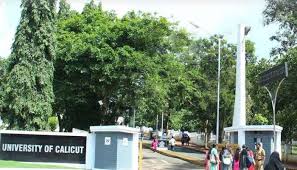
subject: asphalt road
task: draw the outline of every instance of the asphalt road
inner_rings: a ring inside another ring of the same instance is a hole
[[[204,168],[179,159],[165,156],[155,152],[155,153],[149,149],[143,149],[143,170],[203,170]]]

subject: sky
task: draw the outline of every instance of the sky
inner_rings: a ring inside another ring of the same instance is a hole
[[[171,21],[179,22],[179,27],[186,28],[195,38],[206,37],[215,34],[222,34],[231,43],[237,43],[238,25],[243,24],[251,26],[251,30],[247,38],[255,43],[256,49],[256,55],[261,58],[270,58],[269,54],[272,48],[276,46],[277,44],[269,40],[270,36],[274,35],[278,28],[276,25],[263,26],[263,16],[262,12],[265,8],[265,0],[101,0],[104,10],[113,10],[120,17],[124,15],[127,11],[135,10],[156,13],[161,16],[167,17]],[[14,38],[15,31],[20,19],[21,11],[20,5],[22,0],[0,0],[0,57],[7,57],[11,52],[10,48]],[[91,0],[66,0],[70,4],[72,9],[79,11],[83,9],[85,3]],[[199,29],[192,26],[190,22],[194,23],[200,27]]]

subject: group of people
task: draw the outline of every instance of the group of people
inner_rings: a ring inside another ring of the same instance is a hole
[[[158,141],[156,137],[155,137],[152,142],[151,145],[152,150],[155,152],[156,152],[158,145]],[[171,150],[174,150],[176,141],[174,137],[172,136],[170,140],[168,142]]]
[[[230,146],[228,145],[222,148],[221,152],[219,154],[215,143],[212,147],[209,151],[206,156],[205,163],[205,169],[208,170],[282,170],[285,168],[284,167],[280,160],[279,154],[278,152],[274,152],[272,153],[268,162],[264,168],[265,155],[265,151],[262,146],[262,143],[257,143],[256,146],[257,148],[254,155],[253,151],[244,145],[243,145],[241,149],[240,147],[236,149],[235,153],[233,154]]]

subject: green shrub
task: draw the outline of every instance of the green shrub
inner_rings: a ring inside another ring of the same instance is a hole
[[[53,116],[51,117],[49,117],[48,121],[51,132],[52,130],[53,132],[56,128],[58,123],[58,121],[57,117]]]
[[[251,124],[254,125],[267,125],[269,122],[267,118],[261,114],[255,114],[253,118],[252,119]]]

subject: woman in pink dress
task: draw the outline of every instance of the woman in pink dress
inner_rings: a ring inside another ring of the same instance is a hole
[[[158,144],[158,140],[155,138],[154,138],[151,145],[153,151],[156,152]]]
[[[247,169],[250,170],[255,170],[255,164],[253,151],[251,150],[247,147],[247,152],[249,157],[253,158],[253,164]]]
[[[240,170],[239,163],[240,156],[240,152],[241,148],[237,148],[235,154],[234,153],[233,164],[233,170]]]
[[[210,170],[210,153],[211,149],[210,147],[209,151],[206,152],[206,156],[204,162],[205,170]]]

